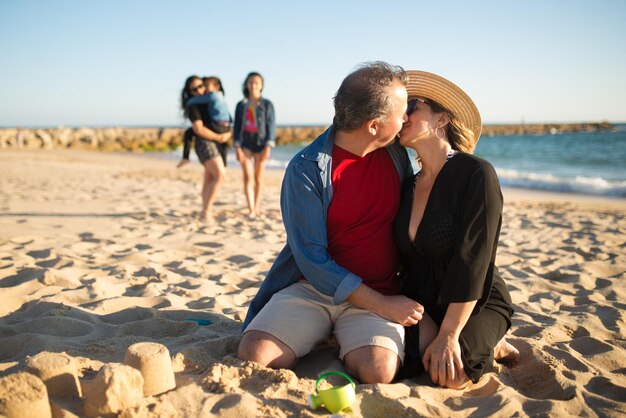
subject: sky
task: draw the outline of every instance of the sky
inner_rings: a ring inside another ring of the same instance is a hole
[[[242,96],[242,83],[248,71],[259,71],[265,78],[264,96],[274,102],[278,125],[329,125],[333,115],[332,98],[344,77],[361,62],[379,60],[411,69],[435,72],[460,86],[474,99],[485,123],[514,123],[626,121],[626,0],[524,0],[373,1],[367,0],[265,1],[59,0],[0,0],[0,126],[181,126],[185,124],[180,108],[180,92],[188,75],[217,75],[222,79],[231,113]]]

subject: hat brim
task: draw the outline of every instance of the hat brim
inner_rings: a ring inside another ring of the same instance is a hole
[[[469,96],[460,88],[446,79],[435,74],[427,72],[415,70],[407,70],[408,80],[406,87],[409,99],[417,97],[433,100],[450,112],[464,124],[466,128],[470,129],[474,135],[474,142],[477,143],[482,131],[482,123],[480,114],[476,106]]]

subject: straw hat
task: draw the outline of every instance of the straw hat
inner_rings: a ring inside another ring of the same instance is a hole
[[[477,142],[482,130],[481,116],[476,106],[468,95],[456,85],[444,78],[432,73],[414,70],[407,70],[408,80],[406,86],[409,100],[415,97],[430,99],[436,102],[452,113],[457,118],[462,121],[464,125],[474,133],[475,142]]]

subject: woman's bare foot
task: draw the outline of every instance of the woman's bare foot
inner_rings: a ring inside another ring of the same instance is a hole
[[[209,212],[201,212],[199,216],[199,220],[207,224],[213,223],[214,221],[213,215]]]
[[[184,166],[185,165],[190,163],[190,160],[186,159],[181,159],[183,160],[180,160],[176,167],[176,168],[180,168]]]
[[[499,363],[506,365],[507,367],[511,367],[515,365],[519,361],[520,355],[519,350],[502,338],[499,342],[494,349],[494,359]]]

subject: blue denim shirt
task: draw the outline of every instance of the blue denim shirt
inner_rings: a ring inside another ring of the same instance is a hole
[[[332,152],[334,141],[334,130],[332,126],[312,143],[296,155],[289,163],[283,181],[281,192],[281,209],[287,236],[287,243],[278,256],[249,307],[243,326],[245,328],[275,293],[294,283],[303,275],[313,287],[325,295],[332,296],[335,304],[342,304],[362,282],[361,278],[340,266],[333,260],[328,252],[327,232],[326,225],[328,209],[333,196],[333,190],[331,182],[332,160]],[[404,178],[411,176],[413,172],[406,149],[395,142],[387,148],[397,170],[401,184]]]
[[[259,138],[266,146],[275,147],[276,132],[275,121],[275,114],[273,105],[271,101],[262,97],[255,109],[256,124]],[[237,104],[235,112],[234,127],[234,136],[233,140],[235,147],[240,147],[242,142],[242,134],[246,116],[245,111],[249,99],[244,99]]]
[[[227,104],[224,95],[221,91],[214,91],[202,95],[190,97],[185,104],[186,106],[197,105],[207,105],[208,113],[212,120],[219,122],[231,122],[232,118],[229,112]]]

